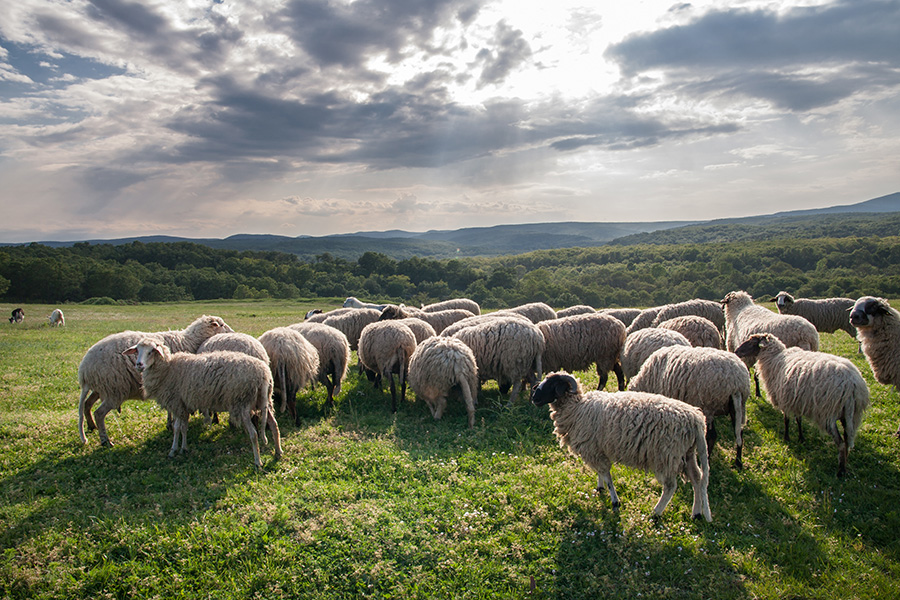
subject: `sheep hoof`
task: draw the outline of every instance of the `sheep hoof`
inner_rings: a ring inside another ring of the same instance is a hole
[[[737,470],[742,470],[743,466],[742,461],[738,459],[737,458],[734,462],[734,468]],[[695,517],[696,519],[696,514]]]
[[[700,520],[704,519],[704,517],[702,513],[698,512],[698,513],[693,514],[693,519],[696,520]]]
[[[108,439],[103,439],[105,440],[101,440],[101,447],[112,447],[113,445],[113,443]]]
[[[617,511],[619,511],[618,510],[620,506],[620,502],[613,502],[612,504],[612,508]]]

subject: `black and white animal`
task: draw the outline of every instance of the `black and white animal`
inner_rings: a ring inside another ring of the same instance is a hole
[[[23,322],[25,318],[25,314],[23,308],[16,308],[11,312],[11,316],[8,321],[11,323],[19,323]]]

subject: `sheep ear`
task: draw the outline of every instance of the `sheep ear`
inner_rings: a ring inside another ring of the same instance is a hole
[[[137,353],[137,345],[135,345],[128,348],[122,352],[122,354],[127,356],[136,355]]]

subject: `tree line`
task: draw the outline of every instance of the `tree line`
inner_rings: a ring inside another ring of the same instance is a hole
[[[606,246],[538,251],[514,256],[447,259],[413,258],[398,260],[377,252],[364,252],[354,262],[324,253],[306,262],[288,253],[223,250],[188,242],[166,243],[133,242],[121,245],[79,243],[57,248],[36,244],[0,247],[0,297],[9,302],[59,303],[96,301],[139,302],[263,298],[291,299],[357,296],[363,299],[420,304],[461,296],[470,297],[488,309],[541,301],[558,308],[578,304],[600,307],[650,306],[696,298],[719,299],[731,290],[742,289],[759,299],[785,289],[796,296],[815,297],[875,295],[892,298],[900,297],[900,237],[861,237],[654,245]]]

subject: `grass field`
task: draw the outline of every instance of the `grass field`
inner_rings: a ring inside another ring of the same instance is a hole
[[[723,421],[712,461],[709,493],[713,523],[691,520],[691,486],[683,482],[660,520],[648,517],[661,489],[651,474],[614,466],[613,474],[623,505],[612,511],[608,497],[594,492],[595,474],[556,445],[546,407],[537,409],[524,398],[508,409],[492,381],[484,386],[472,431],[460,402],[451,402],[443,421],[433,422],[424,404],[409,397],[392,416],[388,391],[378,392],[352,368],[333,414],[323,414],[324,388],[303,391],[303,425],[298,427],[279,415],[285,455],[276,462],[270,446],[263,452],[264,471],[255,470],[245,433],[192,419],[188,454],[167,459],[171,439],[163,413],[153,402],[129,401],[106,418],[113,448],[101,448],[95,431],[84,446],[77,437],[77,366],[85,351],[104,335],[126,329],[149,331],[182,328],[200,314],[219,314],[237,331],[258,335],[269,328],[301,321],[311,302],[225,302],[132,306],[64,306],[68,326],[54,330],[45,323],[51,306],[24,305],[28,320],[21,326],[0,322],[0,595],[5,598],[590,598],[900,598],[900,443],[893,435],[900,420],[900,395],[875,381],[854,340],[842,332],[822,335],[822,350],[851,358],[869,382],[872,404],[849,460],[847,478],[836,479],[838,453],[831,439],[807,422],[805,444],[782,442],[782,416],[759,398],[749,400],[743,472],[732,469],[733,439]],[[596,386],[596,374],[578,373],[587,387]]]

